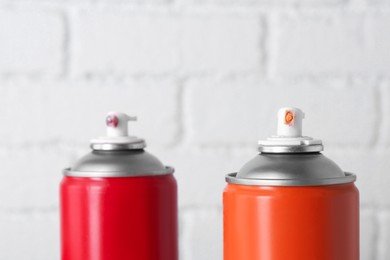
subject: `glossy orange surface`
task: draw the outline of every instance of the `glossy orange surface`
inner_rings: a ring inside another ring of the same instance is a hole
[[[359,195],[354,183],[346,184],[323,186],[299,187],[255,186],[228,184],[224,191],[223,197],[224,209],[224,260],[359,260]]]

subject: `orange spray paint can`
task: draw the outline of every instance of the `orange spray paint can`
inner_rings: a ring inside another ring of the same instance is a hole
[[[321,153],[323,146],[321,141],[308,137],[302,136],[302,120],[304,116],[303,112],[296,108],[281,108],[278,114],[278,134],[263,141],[259,141],[259,154],[242,167],[237,173],[233,173],[226,176],[227,185],[223,194],[224,226],[224,260],[359,260],[359,195],[358,190],[354,184],[356,178],[354,174],[343,172],[340,167]]]

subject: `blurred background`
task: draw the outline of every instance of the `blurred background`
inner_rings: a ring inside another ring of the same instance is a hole
[[[236,171],[256,154],[256,142],[276,132],[276,113],[280,106],[296,106],[305,111],[304,134],[322,139],[325,145],[324,154],[336,161],[344,170],[356,173],[361,194],[361,260],[390,260],[390,254],[390,21],[390,1],[386,0],[63,0],[0,0],[0,260],[59,260],[58,186],[64,169],[89,150],[89,140],[105,134],[105,114],[113,109],[138,116],[139,121],[130,125],[130,133],[146,139],[148,151],[159,157],[165,164],[174,166],[179,185],[180,229],[180,260],[222,260],[222,210],[221,199],[225,174]]]

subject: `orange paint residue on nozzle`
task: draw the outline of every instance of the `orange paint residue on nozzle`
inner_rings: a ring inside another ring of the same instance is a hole
[[[285,114],[285,119],[284,117],[285,121],[284,119],[285,123],[284,121],[285,124],[290,126],[293,125],[293,124],[295,117],[293,112],[291,111],[286,111]]]

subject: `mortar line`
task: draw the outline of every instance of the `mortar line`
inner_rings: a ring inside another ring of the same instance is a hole
[[[373,260],[379,260],[379,256],[380,256],[379,252],[381,247],[380,242],[381,233],[380,222],[380,212],[377,207],[374,210],[374,215],[373,222],[374,220],[374,225],[373,230],[374,228],[374,234],[372,244],[374,245],[374,249],[371,256]]]
[[[264,75],[265,79],[269,77],[268,65],[269,61],[269,51],[268,53],[269,46],[270,26],[269,19],[269,15],[271,14],[260,14],[259,17],[260,28],[261,32],[257,32],[258,34],[257,39],[258,37],[259,45],[258,47],[259,51],[259,71],[261,75]]]
[[[62,60],[62,78],[68,78],[70,69],[69,67],[70,65],[70,40],[71,35],[70,28],[70,23],[69,14],[67,10],[64,10],[61,15],[62,17],[63,24],[63,28],[64,32],[63,31],[62,50],[63,57]]]
[[[176,109],[177,107],[177,116],[176,114],[177,121],[176,119],[177,123],[178,130],[177,137],[174,142],[175,142],[175,146],[181,146],[183,142],[185,134],[185,128],[184,123],[185,125],[184,116],[184,90],[185,80],[184,78],[180,78],[176,80],[177,86],[176,103],[177,101]]]
[[[382,123],[383,105],[383,99],[381,93],[380,85],[380,81],[376,80],[373,82],[374,86],[374,112],[377,115],[373,124],[374,132],[374,134],[372,138],[371,144],[373,147],[377,146],[382,136],[382,130],[383,121]]]

